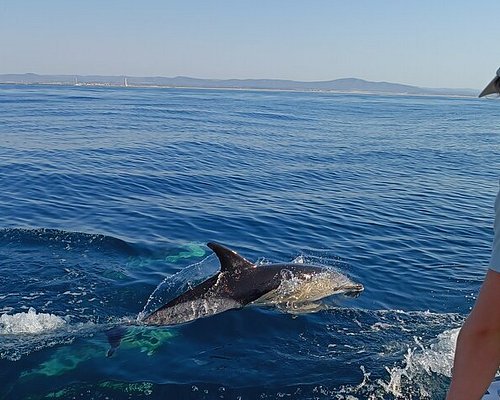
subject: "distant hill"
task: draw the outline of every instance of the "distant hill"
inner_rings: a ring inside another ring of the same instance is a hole
[[[28,73],[26,74],[0,74],[0,83],[33,84],[87,85],[132,86],[151,87],[155,86],[168,87],[213,88],[275,90],[320,91],[345,92],[354,92],[390,94],[437,95],[448,95],[477,96],[478,91],[473,89],[424,88],[415,86],[386,82],[376,82],[353,78],[348,78],[325,81],[314,81],[310,82],[274,79],[230,79],[226,80],[202,79],[178,76],[173,78],[163,77],[106,76],[90,75],[86,76],[80,75],[41,75]]]

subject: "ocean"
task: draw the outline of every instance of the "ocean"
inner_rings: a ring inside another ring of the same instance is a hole
[[[487,268],[493,234],[493,206],[500,178],[500,102],[486,99],[271,91],[0,85],[0,399],[442,399],[447,391],[457,333],[474,301]],[[116,353],[108,358],[106,331],[162,304],[169,296],[218,272],[218,260],[206,245],[210,240],[222,243],[254,262],[305,262],[329,267],[364,285],[365,290],[357,299],[341,295],[326,299],[315,313],[252,305],[172,327],[131,326]]]

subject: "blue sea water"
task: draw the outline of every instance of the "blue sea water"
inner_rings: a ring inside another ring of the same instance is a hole
[[[348,94],[216,90],[116,88],[1,85],[0,90],[0,399],[376,399],[442,399],[446,393],[457,333],[474,300],[486,270],[492,238],[493,206],[500,173],[500,102],[468,98],[425,97]],[[216,272],[219,262],[205,245],[209,240],[224,243],[249,259],[261,262],[288,262],[299,259],[336,268],[366,288],[359,298],[335,296],[323,310],[313,313],[290,313],[276,308],[252,306],[173,327],[131,329],[113,357],[107,357],[106,330],[163,301],[182,282],[199,280]]]

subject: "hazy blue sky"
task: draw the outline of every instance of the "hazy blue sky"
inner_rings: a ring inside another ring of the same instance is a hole
[[[432,87],[460,87],[481,88],[491,79],[500,63],[500,0],[453,1],[425,0],[280,0],[170,0],[132,1],[88,0],[84,1],[0,0],[0,73],[85,74],[151,76],[174,76],[181,75],[205,78],[275,78],[301,80],[327,80],[345,77],[355,77],[379,81],[383,80]]]

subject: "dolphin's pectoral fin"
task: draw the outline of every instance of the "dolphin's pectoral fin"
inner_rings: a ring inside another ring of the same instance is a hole
[[[255,267],[255,265],[241,256],[235,252],[219,244],[211,242],[206,245],[214,251],[220,262],[221,266],[221,272],[232,272],[232,271]]]
[[[121,342],[127,331],[127,328],[123,326],[117,326],[108,330],[106,333],[110,347],[107,352],[106,356],[111,357],[119,347]]]

